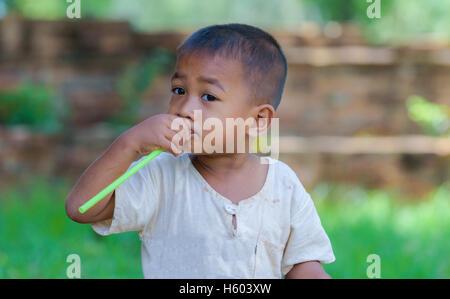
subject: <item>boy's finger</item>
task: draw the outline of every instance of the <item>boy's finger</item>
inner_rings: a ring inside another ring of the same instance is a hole
[[[175,156],[177,157],[183,152],[181,147],[175,142],[173,141],[173,137],[170,136],[170,134],[166,134],[169,136],[164,136],[164,140],[162,145],[164,149],[171,153]]]
[[[171,146],[170,141],[165,138],[162,138],[162,140],[158,142],[158,148],[163,149],[163,150],[172,154],[175,156],[178,155],[172,150]]]
[[[191,125],[189,120],[185,118],[180,117],[177,117],[173,118],[168,127],[171,130],[179,132],[185,130],[187,131],[191,129]]]
[[[178,145],[181,144],[182,144],[184,138],[186,138],[187,134],[186,135],[184,131],[176,132],[171,130],[167,130],[163,133],[164,137]]]

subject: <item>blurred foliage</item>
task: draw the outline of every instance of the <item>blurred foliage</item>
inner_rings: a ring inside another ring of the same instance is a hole
[[[24,82],[12,90],[8,90],[0,91],[0,125],[9,126],[13,126],[22,125],[28,127],[30,130],[46,134],[58,134],[63,128],[63,122],[68,112],[68,105],[64,106],[61,100],[55,92],[49,86],[28,82]]]
[[[418,42],[422,43],[428,40],[441,41],[450,41],[450,5],[450,1],[434,0],[382,0],[382,17],[378,20],[370,20],[364,28],[366,36],[370,41],[376,43],[403,44],[411,42]],[[384,10],[387,5],[387,11]]]
[[[366,14],[367,9],[371,4],[364,0],[305,0],[303,1],[307,6],[307,10],[316,11],[314,18],[315,21],[324,22],[332,21],[339,22],[359,22],[367,24],[371,23],[373,20],[369,19]],[[388,14],[393,5],[393,1],[389,0],[381,0],[381,15],[385,15]]]
[[[41,0],[37,1],[31,0],[0,0],[0,2],[4,2],[10,11],[24,16],[29,18],[38,19],[56,19],[66,17],[66,13],[67,7],[72,4],[64,0]],[[111,4],[111,0],[103,0],[87,1],[81,0],[82,18],[105,17]]]
[[[366,278],[367,256],[374,253],[381,257],[381,278],[450,278],[450,238],[450,219],[448,215],[450,208],[450,185],[443,185],[422,198],[404,198],[398,190],[376,190],[355,186],[339,184],[320,184],[310,192],[315,203],[323,225],[331,241],[336,258],[334,263],[324,265],[327,272],[334,278]],[[81,278],[142,278],[140,243],[137,232],[131,232],[103,237],[96,234],[88,224],[78,224],[71,221],[65,216],[64,201],[73,183],[61,178],[35,178],[9,187],[0,191],[0,278],[66,278],[66,268],[71,264],[66,262],[66,257],[73,252],[81,257]]]
[[[450,239],[446,236],[450,235],[450,220],[448,216],[450,211],[450,186],[448,182],[421,198],[410,198],[403,195],[396,189],[384,190],[369,189],[358,186],[323,184],[318,185],[311,193],[323,225],[328,234],[332,244],[336,258],[335,262],[324,266],[327,272],[335,278],[367,278],[366,271],[369,264],[365,262],[368,254],[376,254],[380,256],[381,262],[381,278],[450,278]]]
[[[155,79],[162,73],[172,68],[175,57],[165,49],[157,49],[152,51],[150,55],[141,58],[139,62],[130,66],[125,70],[118,83],[118,92],[122,103],[121,108],[108,122],[116,126],[121,126],[128,127],[131,125],[135,125],[139,120],[142,113],[141,107],[143,94],[145,93],[152,84]]]
[[[102,238],[95,234],[89,225],[82,225],[71,221],[65,214],[65,205],[64,201],[70,189],[68,181],[60,178],[34,178],[21,185],[14,186],[0,192],[0,278],[66,278],[66,269],[71,264],[66,262],[67,255],[75,253],[81,257],[81,272],[82,278],[141,278],[140,251],[138,234],[133,232]]]
[[[407,104],[408,114],[411,120],[415,122],[424,129],[425,133],[430,135],[439,136],[449,136],[450,132],[450,107],[445,105],[440,105],[430,102],[423,98],[414,94],[407,99]]]
[[[450,37],[450,1],[444,0],[381,0],[381,19],[369,19],[366,14],[369,3],[365,0],[244,0],[218,0],[206,2],[202,0],[103,0],[89,1],[81,0],[82,18],[96,18],[129,20],[137,29],[149,31],[175,29],[192,30],[198,27],[218,23],[240,22],[267,28],[281,28],[295,31],[305,22],[315,22],[324,25],[331,21],[355,23],[362,26],[368,40],[374,43],[402,43],[417,39],[429,38],[448,41]],[[4,0],[10,9],[27,17],[51,19],[64,18],[68,4],[60,0]]]

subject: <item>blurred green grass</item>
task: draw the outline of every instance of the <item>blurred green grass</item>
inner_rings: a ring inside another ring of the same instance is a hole
[[[368,254],[378,254],[381,259],[381,278],[450,278],[449,250],[450,246],[450,185],[444,185],[422,198],[406,198],[394,190],[375,190],[354,186],[330,184],[320,184],[310,192],[314,200],[324,226],[331,240],[336,257],[336,262],[324,266],[327,272],[334,278],[366,278],[366,270],[369,265],[366,261]],[[64,209],[64,200],[71,187],[70,181],[60,178],[36,178],[30,181],[12,186],[0,192],[0,278],[65,278],[68,265],[66,259],[69,254],[76,253],[81,257],[81,278],[142,278],[140,243],[138,234],[133,232],[103,237],[96,235],[89,225],[76,224],[66,217]]]
[[[137,232],[132,232],[104,237],[98,236],[88,224],[78,224],[68,219],[65,213],[64,200],[71,188],[66,179],[46,179],[40,178],[5,190],[0,196],[0,278],[66,278],[66,268],[71,264],[66,262],[67,255],[74,253],[81,257],[81,278],[143,278],[140,261],[140,242]]]
[[[379,254],[381,261],[381,278],[450,278],[450,185],[444,184],[422,198],[406,198],[397,190],[370,190],[359,187],[322,185],[314,189],[311,194],[320,215],[322,223],[328,234],[332,243],[336,258],[336,262],[324,266],[327,272],[332,276],[338,278],[367,278],[366,270],[369,265],[366,261],[367,256],[371,254]]]

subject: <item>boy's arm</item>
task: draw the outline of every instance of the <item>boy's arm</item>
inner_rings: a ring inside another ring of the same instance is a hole
[[[80,223],[91,223],[107,219],[112,218],[114,210],[114,191],[110,193],[84,214],[81,214],[78,210],[78,208],[106,187],[126,171],[135,158],[136,154],[127,143],[125,138],[121,136],[114,141],[103,154],[88,167],[82,175],[66,199],[66,212],[69,218]]]
[[[288,279],[331,279],[331,277],[326,273],[319,261],[309,261],[307,262],[299,263],[294,265],[292,269],[286,274],[285,278]]]
[[[79,207],[106,187],[128,170],[137,153],[141,153],[145,154],[157,149],[162,149],[175,155],[178,156],[181,151],[175,153],[171,146],[173,136],[178,133],[171,129],[171,123],[177,116],[168,114],[161,114],[149,118],[129,130],[116,139],[100,157],[89,166],[82,175],[66,199],[66,212],[69,218],[80,223],[92,223],[112,218],[114,211],[115,200],[114,191],[109,194],[90,209],[86,213],[82,214],[78,211]]]

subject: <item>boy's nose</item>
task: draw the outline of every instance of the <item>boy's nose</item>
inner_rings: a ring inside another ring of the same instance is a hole
[[[191,114],[180,113],[176,113],[176,116],[182,118],[189,119],[187,120],[193,121],[193,116],[189,115]]]
[[[181,117],[189,119],[190,121],[194,121],[194,111],[197,110],[201,110],[197,103],[195,99],[191,98],[189,98],[184,101],[178,108],[176,112],[177,117]]]

